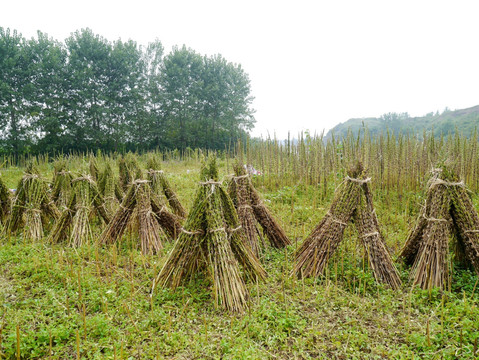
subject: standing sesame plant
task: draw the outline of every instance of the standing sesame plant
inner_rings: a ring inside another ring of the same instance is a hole
[[[385,246],[374,211],[371,194],[367,184],[371,178],[366,178],[362,164],[358,164],[350,170],[348,175],[336,190],[333,202],[328,212],[317,227],[309,235],[295,254],[295,265],[293,271],[298,277],[317,277],[323,273],[328,262],[343,239],[345,229],[350,221],[354,222],[366,252],[368,260],[377,281],[381,281],[394,289],[398,289],[401,283],[399,275]]]
[[[210,279],[213,289],[215,304],[231,311],[242,311],[246,308],[249,295],[243,276],[258,280],[266,278],[266,273],[256,256],[243,238],[244,234],[241,230],[241,226],[232,202],[222,184],[218,179],[218,172],[215,158],[211,157],[207,164],[203,164],[201,175],[201,181],[191,210],[180,234],[164,265],[153,283],[153,290],[158,286],[175,288],[200,273]],[[241,266],[245,275],[242,275]]]

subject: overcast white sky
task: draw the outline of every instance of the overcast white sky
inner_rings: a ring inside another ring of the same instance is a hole
[[[408,112],[414,116],[445,108],[456,109],[478,105],[479,67],[479,1],[408,1],[332,0],[328,1],[194,0],[147,1],[93,0],[76,1],[24,0],[4,1],[0,11],[0,26],[16,29],[29,39],[40,30],[59,40],[63,40],[76,30],[87,27],[109,40],[132,39],[144,45],[158,37],[168,52],[173,45],[187,45],[202,54],[221,54],[229,61],[241,64],[250,77],[257,123],[252,135],[269,134],[283,139],[290,130],[293,136],[305,129],[318,133],[352,117],[378,116],[387,112]]]

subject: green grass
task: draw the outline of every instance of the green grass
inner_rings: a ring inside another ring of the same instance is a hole
[[[331,180],[325,196],[313,185],[298,184],[283,186],[270,183],[268,179],[257,178],[254,183],[294,243],[285,250],[266,249],[262,261],[270,276],[264,284],[248,283],[251,296],[250,309],[244,314],[231,314],[215,308],[209,285],[201,277],[176,290],[158,289],[150,299],[152,282],[173,244],[166,244],[163,254],[156,256],[142,256],[136,239],[127,234],[118,247],[99,247],[93,244],[77,249],[43,243],[25,243],[21,236],[3,239],[0,248],[0,318],[2,358],[16,358],[17,326],[20,334],[19,344],[21,359],[76,359],[78,346],[81,359],[378,359],[386,358],[397,359],[473,359],[479,357],[479,289],[478,278],[468,270],[455,268],[452,289],[444,293],[414,289],[408,284],[408,268],[398,266],[405,286],[399,291],[393,291],[377,284],[367,266],[353,227],[348,227],[344,240],[322,278],[298,280],[290,276],[294,251],[327,211],[337,183]],[[374,197],[377,214],[390,249],[395,255],[403,244],[423,200],[423,192],[387,193],[376,188]],[[171,161],[164,163],[164,168],[182,203],[189,210],[198,181],[199,165],[195,161]],[[22,174],[22,169],[9,168],[1,173],[8,186],[14,188]],[[221,161],[221,176],[231,173],[231,165]],[[51,176],[51,164],[44,163],[39,167],[42,173]],[[77,158],[72,166],[79,169],[85,162]]]

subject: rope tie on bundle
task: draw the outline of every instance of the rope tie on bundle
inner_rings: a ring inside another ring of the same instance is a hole
[[[120,202],[119,206],[122,210],[129,211],[133,212],[132,211],[134,210],[127,207],[123,206]]]
[[[93,182],[92,177],[90,175],[86,175],[81,177],[76,178],[71,181],[73,183],[80,181],[87,181],[91,183]]]
[[[243,205],[238,206],[238,209],[245,208],[253,209],[251,208],[253,207],[247,204],[243,204]]]
[[[231,234],[241,229],[243,227],[240,225],[237,227],[232,229],[228,229],[224,227],[219,228],[215,229],[208,230],[208,233],[223,232]],[[200,229],[200,230],[189,231],[183,228],[183,227],[179,229],[182,232],[189,235],[202,235],[206,233],[204,231]]]
[[[90,207],[83,205],[76,205],[75,208],[76,210],[85,209],[89,210],[90,208]]]
[[[199,230],[189,231],[185,229],[183,228],[184,227],[180,228],[180,231],[186,234],[191,235],[199,235],[204,234],[204,231],[203,230]]]
[[[330,213],[329,212],[325,215],[330,217],[332,222],[334,222],[344,226],[347,226],[347,223],[341,221],[336,218]]]
[[[142,215],[150,216],[154,214],[151,210],[152,209],[141,209],[139,212],[139,214],[144,214]]]
[[[163,204],[159,211],[159,213],[167,212],[168,210],[166,206],[164,205]]]
[[[39,178],[39,175],[35,174],[26,174],[24,177],[25,180],[29,180]]]
[[[375,231],[375,232],[368,233],[364,235],[361,236],[361,238],[366,238],[374,236],[379,235],[379,232]]]
[[[426,221],[441,222],[448,222],[448,220],[444,219],[440,219],[432,217],[428,217],[425,215],[423,215],[424,219],[426,219]]]
[[[367,183],[371,181],[371,178],[369,177],[365,179],[360,179],[352,178],[348,176],[346,176],[345,180],[354,182],[360,184],[362,184]]]
[[[215,181],[211,179],[212,180],[209,180],[205,182],[199,182],[200,185],[220,185],[223,183],[220,181]]]
[[[431,183],[430,187],[432,187],[438,185],[443,185],[447,187],[452,186],[466,187],[463,181],[457,182],[450,182],[437,178]]]
[[[238,227],[232,229],[228,229],[227,232],[230,233],[230,234],[235,232],[241,229],[243,227],[241,225],[237,226]]]
[[[26,208],[26,211],[29,212],[37,213],[41,213],[43,212],[39,209],[33,208]]]
[[[246,178],[248,178],[249,174],[245,174],[245,175],[238,176],[234,176],[232,177],[235,182],[238,180]]]
[[[74,212],[73,210],[64,205],[62,207],[62,211],[64,212],[68,212],[69,214],[73,214]]]
[[[226,229],[227,228],[223,227],[221,228],[220,228],[208,230],[209,233],[221,232],[225,232],[226,234]]]

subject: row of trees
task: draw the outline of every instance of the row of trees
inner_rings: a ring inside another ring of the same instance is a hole
[[[80,151],[99,149],[106,151],[119,151],[128,149],[173,148],[183,149],[189,147],[220,149],[246,136],[255,123],[251,106],[250,83],[248,76],[239,65],[228,62],[221,55],[203,56],[186,47],[175,47],[165,56],[163,46],[158,40],[143,48],[132,40],[111,42],[87,29],[78,30],[63,42],[56,41],[39,31],[36,38],[26,39],[18,32],[0,27],[0,152],[18,154],[29,152]]]

